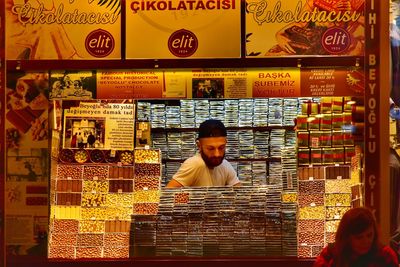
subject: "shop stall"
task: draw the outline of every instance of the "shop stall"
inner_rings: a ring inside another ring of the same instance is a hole
[[[80,3],[72,1],[61,3],[6,3],[6,86],[4,103],[5,135],[4,169],[6,266],[111,266],[174,264],[184,266],[225,265],[310,266],[323,247],[332,242],[341,217],[350,207],[370,206],[384,227],[387,213],[382,207],[387,183],[381,181],[384,144],[381,139],[385,131],[380,124],[383,75],[377,75],[381,52],[379,42],[369,29],[381,26],[367,17],[380,13],[381,2],[349,1],[343,17],[331,17],[339,10],[323,1],[288,3],[273,1],[267,5],[262,1],[175,1],[141,2],[124,0]],[[225,157],[232,165],[241,183],[240,187],[189,187],[174,189],[165,187],[184,160],[196,153],[197,130],[201,122],[210,118],[222,120],[227,129],[227,145]],[[45,26],[35,16],[46,18]],[[331,21],[321,18],[329,13]]]

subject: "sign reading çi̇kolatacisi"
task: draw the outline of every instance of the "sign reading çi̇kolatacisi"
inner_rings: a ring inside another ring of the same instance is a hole
[[[126,58],[154,58],[158,59],[173,58],[225,58],[240,57],[241,38],[240,29],[240,0],[174,0],[126,0]]]
[[[35,60],[46,59],[121,59],[121,53],[121,13],[121,7],[120,0],[111,0],[99,1],[89,0],[85,1],[71,0],[48,0],[26,1],[6,0],[6,33],[7,59],[31,59]]]
[[[299,0],[291,1],[269,0],[246,0],[246,57],[265,57],[306,55],[363,56],[365,43],[364,24],[364,0],[351,0],[347,1],[337,0]]]

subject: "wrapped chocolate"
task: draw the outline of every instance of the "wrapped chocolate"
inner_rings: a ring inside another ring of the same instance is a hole
[[[313,117],[308,117],[308,129],[311,130],[319,130],[320,128],[320,118],[316,116],[311,116]]]
[[[344,147],[340,147],[342,148],[332,148],[333,152],[333,163],[336,164],[344,164],[345,158],[344,151]]]
[[[332,100],[332,112],[335,113],[342,113],[343,111],[343,97],[333,97]]]
[[[303,115],[317,115],[319,112],[319,107],[318,103],[314,102],[304,102],[303,104],[302,102],[301,110]]]
[[[323,147],[331,147],[332,145],[332,132],[330,131],[321,131],[320,134],[320,146]]]
[[[312,148],[310,152],[311,152],[310,157],[310,163],[314,165],[321,165],[322,163],[322,150],[319,148]]]
[[[309,137],[310,133],[307,131],[301,131],[297,132],[297,143],[298,147],[309,147]]]
[[[310,150],[308,149],[298,149],[298,164],[301,165],[309,165],[310,163]]]
[[[352,116],[351,112],[344,112],[343,115],[343,123],[346,127],[347,126],[352,124]]]
[[[308,128],[308,120],[307,122],[308,116],[306,115],[298,115],[297,118],[297,122],[296,126],[297,130],[307,130]]]
[[[320,127],[321,130],[331,130],[332,128],[332,114],[323,114],[321,118]]]
[[[346,146],[354,146],[354,138],[352,133],[348,131],[344,131],[343,134],[343,145]]]
[[[332,148],[322,148],[322,164],[334,164],[333,153],[333,152]]]
[[[332,113],[332,98],[330,97],[321,97],[321,101],[320,105],[321,113],[326,114]]]
[[[336,130],[342,130],[343,126],[343,113],[334,113],[336,114],[332,114],[332,128]]]
[[[341,131],[332,131],[332,146],[335,147],[342,147],[343,145],[343,132]]]
[[[309,141],[310,147],[316,148],[320,147],[320,139],[322,132],[323,131],[311,131],[310,134],[310,139]]]

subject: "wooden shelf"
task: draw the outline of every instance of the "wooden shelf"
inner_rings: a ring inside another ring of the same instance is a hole
[[[250,161],[255,162],[280,162],[282,158],[278,157],[262,158],[253,158],[255,159],[249,158],[233,158],[235,159],[225,157],[226,160],[230,162],[246,162]],[[164,163],[169,162],[176,162],[181,163],[186,159],[162,159],[163,164]]]
[[[312,67],[316,68],[321,67],[338,67],[363,66],[364,62],[364,57],[341,56],[289,56],[285,57],[257,58],[234,58],[190,59],[132,59],[110,60],[6,60],[6,66],[7,70],[27,70],[31,71],[46,70],[61,70],[75,69],[79,70],[90,69],[149,69],[172,68],[178,69],[191,68],[270,68],[275,67],[280,68],[284,65],[286,68],[293,67]]]
[[[232,130],[236,130],[236,131],[240,130],[244,130],[263,131],[267,131],[273,129],[277,129],[294,130],[294,126],[272,126],[254,127],[249,126],[247,127],[225,127],[228,131]],[[198,128],[151,128],[151,132],[159,133],[166,132],[191,132],[196,131],[197,133]]]

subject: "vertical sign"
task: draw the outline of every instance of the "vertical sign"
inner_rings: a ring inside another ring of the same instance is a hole
[[[367,166],[365,169],[365,203],[375,214],[376,218],[380,219],[379,208],[379,193],[380,187],[379,183],[380,165],[375,163],[380,157],[379,122],[379,108],[380,104],[379,71],[380,60],[379,51],[380,43],[379,39],[380,33],[379,10],[380,4],[378,0],[368,0],[366,3],[366,29],[365,33],[366,57],[365,69],[366,77],[365,103],[366,107],[365,118],[365,166]]]

